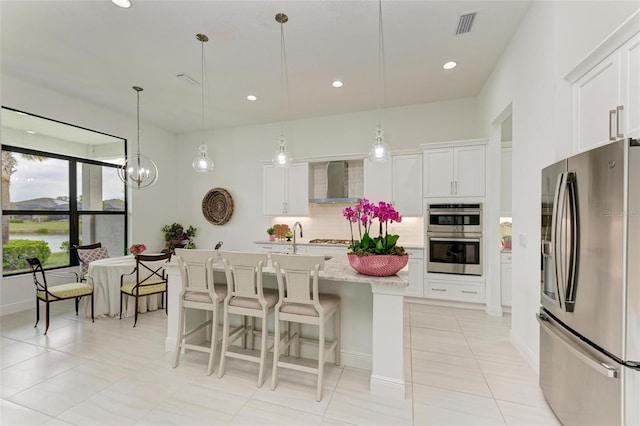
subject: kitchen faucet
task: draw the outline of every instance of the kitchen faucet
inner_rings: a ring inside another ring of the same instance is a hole
[[[299,226],[300,230],[300,236],[302,239],[303,235],[303,228],[301,223],[299,222],[295,222],[293,226],[293,254],[296,254],[297,252],[296,237],[296,226]]]

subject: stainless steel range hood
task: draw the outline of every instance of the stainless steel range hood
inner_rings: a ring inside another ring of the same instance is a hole
[[[362,161],[349,161],[341,160],[339,161],[332,161],[310,164],[310,197],[309,202],[318,204],[331,203],[357,203],[362,196],[363,180]]]

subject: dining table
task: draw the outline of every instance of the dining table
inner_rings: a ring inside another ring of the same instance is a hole
[[[115,317],[120,315],[120,283],[121,275],[133,273],[137,263],[134,255],[126,256],[109,258],[92,261],[88,264],[87,280],[89,284],[93,286],[94,290],[93,296],[94,300],[94,318]],[[160,306],[161,294],[140,297],[138,307],[139,313],[155,310]],[[123,300],[123,317],[130,317],[135,315],[135,299],[127,295]],[[135,273],[125,277],[124,284],[135,282],[136,277]],[[85,308],[86,317],[91,317],[91,307],[87,301]]]

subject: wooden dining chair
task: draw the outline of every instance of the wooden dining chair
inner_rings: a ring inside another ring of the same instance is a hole
[[[40,317],[40,302],[45,302],[45,315],[46,319],[45,328],[45,335],[47,334],[50,323],[50,303],[63,300],[75,299],[75,305],[76,315],[78,315],[78,308],[80,299],[84,296],[90,296],[91,302],[91,313],[92,323],[94,319],[93,287],[85,283],[75,281],[75,282],[52,286],[48,286],[46,275],[40,260],[36,257],[32,257],[26,259],[32,271],[33,279],[36,289],[36,323],[34,327],[37,327]],[[47,273],[52,276],[63,277],[62,273]],[[68,273],[72,274],[77,277],[76,273]]]
[[[318,402],[322,399],[322,387],[325,358],[325,353],[334,351],[335,365],[340,365],[340,298],[336,295],[319,293],[318,285],[319,277],[319,271],[324,268],[324,256],[304,255],[271,254],[272,263],[275,270],[278,284],[279,300],[275,307],[274,350],[271,390],[275,390],[277,383],[277,373],[278,367],[313,373],[318,376],[317,381],[316,398]],[[307,342],[313,342],[318,344],[318,362],[316,368],[280,360],[280,354],[295,342],[296,357],[300,357],[300,340]],[[317,341],[300,338],[300,324],[311,324],[319,327],[319,336]],[[280,321],[295,323],[296,329],[292,336],[285,332],[283,343],[280,333]],[[325,342],[325,323],[333,316],[334,338],[332,342]],[[324,348],[326,343],[330,344],[328,348]]]
[[[257,386],[261,387],[264,382],[264,374],[267,352],[268,318],[273,312],[278,296],[277,291],[263,288],[262,267],[268,263],[268,253],[258,253],[222,251],[220,255],[224,264],[227,283],[227,295],[224,301],[222,344],[218,376],[223,378],[225,371],[225,362],[228,357],[259,363]],[[255,335],[259,333],[261,334],[260,354],[258,357],[248,354],[232,351],[230,345],[242,337],[242,347],[252,349]],[[243,316],[242,324],[230,332],[230,314]],[[254,318],[261,318],[262,332],[257,332],[254,327]],[[246,321],[248,317],[250,320],[248,326]]]
[[[162,304],[167,310],[167,304],[165,300],[167,291],[167,277],[163,266],[169,261],[172,255],[170,252],[156,255],[136,255],[136,265],[134,270],[128,274],[122,274],[120,278],[120,319],[122,318],[123,306],[123,296],[130,296],[135,298],[135,314],[133,327],[136,326],[138,315],[139,298],[156,294],[162,294]],[[127,277],[135,277],[135,281],[124,282]]]
[[[218,325],[218,307],[223,301],[227,293],[227,284],[214,285],[213,263],[217,256],[217,251],[213,250],[191,249],[184,249],[176,248],[175,253],[177,257],[182,280],[182,286],[179,297],[179,310],[178,331],[174,363],[174,369],[178,366],[182,349],[190,349],[209,353],[207,376],[213,373],[218,337],[217,333]],[[194,326],[187,331],[185,329],[187,309],[194,309],[207,311],[207,319]],[[191,336],[206,327],[211,327],[210,344],[206,346],[186,342]]]

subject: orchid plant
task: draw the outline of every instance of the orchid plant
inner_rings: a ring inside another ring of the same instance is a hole
[[[354,207],[348,207],[343,210],[343,216],[349,221],[350,227],[352,244],[348,247],[351,252],[359,256],[378,255],[402,255],[406,254],[404,248],[396,245],[400,235],[388,235],[388,223],[402,222],[402,216],[394,209],[393,204],[380,201],[377,205],[364,198]],[[379,226],[379,233],[378,237],[370,237],[371,228],[376,218]],[[354,240],[353,223],[357,223],[359,240]]]

